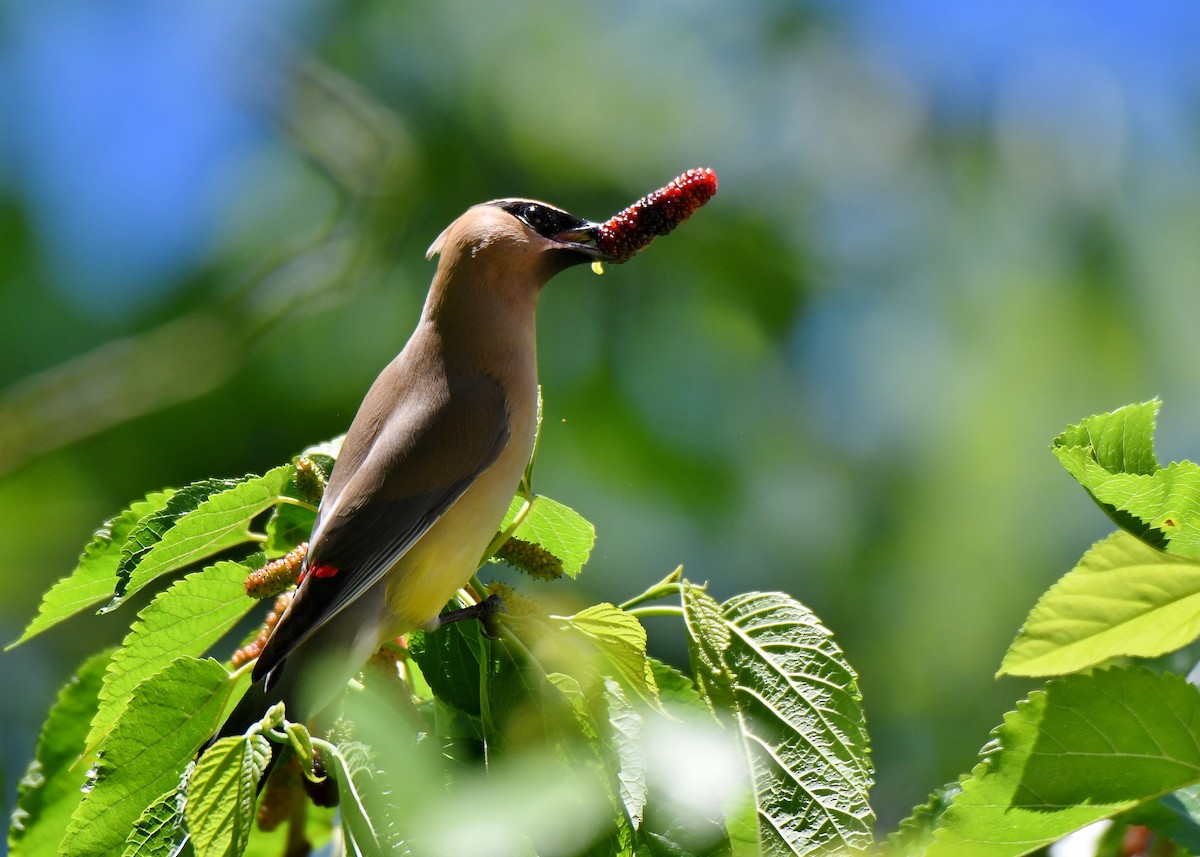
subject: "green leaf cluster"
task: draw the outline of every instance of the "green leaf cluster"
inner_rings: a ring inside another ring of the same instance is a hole
[[[783,593],[752,593],[720,604],[677,571],[620,606],[607,602],[554,616],[508,585],[498,587],[509,605],[492,624],[462,622],[412,634],[381,651],[350,684],[313,735],[276,705],[244,734],[209,742],[248,684],[248,668],[232,666],[239,627],[258,604],[244,589],[249,572],[305,540],[315,515],[314,467],[328,474],[339,450],[335,441],[260,476],[207,480],[149,495],[105,524],[86,547],[74,572],[51,588],[18,644],[90,608],[119,620],[129,597],[150,586],[156,594],[129,622],[122,644],[83,663],[50,712],[8,834],[13,855],[295,855],[327,842],[334,853],[380,855],[410,853],[636,855],[799,854],[865,849],[871,845],[870,756],[855,674],[815,615]],[[486,563],[511,538],[563,574],[564,587],[582,572],[596,539],[593,525],[570,507],[532,491],[529,471],[480,566],[512,578],[503,567]],[[644,615],[675,616],[693,654],[688,673],[649,657]],[[458,596],[459,606],[477,601],[488,588],[477,579]]]
[[[1033,853],[1098,821],[1109,825],[1098,846],[1100,855],[1125,854],[1123,839],[1132,827],[1140,838],[1152,841],[1155,855],[1200,854],[1200,691],[1186,678],[1164,669],[1165,656],[1190,646],[1200,635],[1200,467],[1189,461],[1159,464],[1152,445],[1159,404],[1156,400],[1089,417],[1056,437],[1052,453],[1120,529],[1096,544],[1039,599],[1002,661],[1000,675],[1050,677],[997,726],[975,769],[920,807],[887,842],[892,854],[1003,857]]]
[[[999,674],[1047,679],[997,726],[974,769],[938,791],[878,847],[869,795],[874,773],[857,676],[829,631],[808,608],[782,592],[750,592],[719,602],[678,569],[622,604],[600,603],[557,616],[506,583],[473,580],[450,607],[478,603],[487,592],[501,592],[507,604],[493,623],[462,622],[411,634],[379,651],[310,732],[277,704],[244,734],[208,743],[248,684],[247,668],[232,667],[229,637],[257,604],[245,591],[245,578],[257,565],[297,547],[315,516],[312,467],[332,468],[338,444],[308,451],[301,487],[294,462],[258,476],[204,482],[149,495],[105,524],[85,548],[74,572],[51,588],[19,643],[91,607],[117,617],[129,595],[154,584],[159,591],[134,618],[120,646],[89,658],[56,699],[19,792],[7,843],[16,857],[43,855],[298,855],[326,842],[332,854],[788,855],[878,853],[908,857],[1007,857],[1035,853],[1098,821],[1108,825],[1097,854],[1118,856],[1131,829],[1163,855],[1200,854],[1200,689],[1169,669],[1200,635],[1200,468],[1187,461],[1160,466],[1151,445],[1159,403],[1150,402],[1087,418],[1055,438],[1053,454],[1117,526],[1039,599],[1003,659]],[[507,575],[489,562],[510,538],[563,570],[562,587],[583,571],[596,537],[592,525],[571,508],[533,492],[529,472],[480,566]],[[645,616],[672,617],[687,643],[686,671],[651,658]]]

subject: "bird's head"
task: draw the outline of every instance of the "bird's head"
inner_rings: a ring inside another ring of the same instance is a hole
[[[544,202],[518,198],[506,198],[475,205],[449,225],[429,247],[427,258],[441,254],[443,264],[467,259],[510,272],[538,276],[543,282],[565,268],[584,262],[609,260],[614,258],[596,248],[597,231],[600,224],[585,220]]]

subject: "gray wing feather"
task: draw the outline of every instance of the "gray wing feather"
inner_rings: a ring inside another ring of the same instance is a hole
[[[344,463],[340,456],[330,480],[330,490],[322,502],[304,568],[327,564],[337,569],[337,575],[325,578],[306,575],[291,605],[274,630],[252,673],[256,680],[268,674],[313,633],[376,583],[498,457],[508,443],[510,432],[506,400],[500,384],[486,375],[448,381],[438,390],[426,390],[395,401],[387,418],[368,412],[369,394],[344,444],[355,451]],[[375,438],[354,437],[361,423]]]

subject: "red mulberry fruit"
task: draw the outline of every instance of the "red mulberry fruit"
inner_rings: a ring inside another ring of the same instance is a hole
[[[657,236],[669,233],[715,195],[718,185],[717,176],[711,168],[691,169],[675,178],[664,187],[649,194],[609,219],[598,230],[597,249],[613,257],[613,261],[618,263],[626,261],[647,245]]]

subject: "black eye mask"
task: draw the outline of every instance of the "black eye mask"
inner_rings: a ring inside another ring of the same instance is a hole
[[[513,201],[500,206],[519,219],[543,237],[550,238],[565,232],[581,229],[587,226],[588,222],[555,208],[543,204],[525,201]]]

